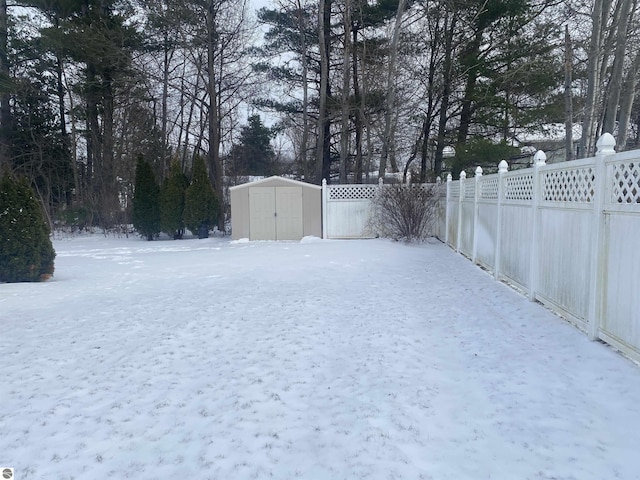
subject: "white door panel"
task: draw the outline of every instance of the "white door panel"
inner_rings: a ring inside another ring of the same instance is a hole
[[[276,236],[277,240],[300,240],[303,235],[302,187],[276,187]]]
[[[249,190],[250,226],[250,240],[276,240],[276,196],[274,187],[251,187]]]

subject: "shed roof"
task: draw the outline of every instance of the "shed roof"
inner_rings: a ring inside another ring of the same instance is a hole
[[[256,186],[268,186],[274,182],[281,183],[286,183],[295,186],[304,187],[321,190],[322,187],[308,183],[278,176],[272,176],[257,181],[245,183],[237,186],[230,187],[230,190],[234,190]]]

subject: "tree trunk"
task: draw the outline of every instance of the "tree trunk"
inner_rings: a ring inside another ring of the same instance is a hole
[[[303,128],[300,152],[301,172],[307,181],[312,178],[313,172],[309,167],[308,153],[309,135],[309,97],[308,67],[307,46],[303,10],[303,6],[301,2],[297,0],[297,10],[298,32],[302,50],[306,54],[303,54],[301,59],[302,63],[303,114]]]
[[[385,111],[384,120],[385,122],[381,156],[379,165],[378,178],[384,178],[385,174],[387,161],[389,157],[391,149],[394,143],[393,133],[393,116],[396,110],[395,100],[396,94],[396,77],[398,48],[402,19],[406,8],[407,0],[399,0],[398,9],[396,15],[390,50],[391,49],[387,74],[387,88],[385,100]]]
[[[614,133],[615,124],[619,105],[623,79],[623,70],[628,36],[627,31],[628,22],[632,6],[636,3],[631,0],[620,0],[621,4],[620,8],[621,12],[620,20],[617,26],[615,53],[610,77],[607,102],[604,114],[602,129],[602,133]]]
[[[430,134],[433,122],[436,102],[436,91],[438,87],[435,80],[438,69],[438,60],[437,56],[438,48],[438,44],[441,36],[439,17],[436,21],[436,28],[430,43],[430,49],[429,66],[427,78],[428,79],[427,106],[427,111],[423,120],[419,141],[419,148],[421,160],[420,167],[420,183],[426,183],[428,167],[427,163],[429,151],[429,146]]]
[[[600,72],[602,49],[603,0],[594,0],[594,4],[592,12],[592,30],[591,41],[589,49],[587,72],[587,89],[582,124],[581,152],[579,152],[582,157],[589,157],[593,152],[593,148],[595,143],[593,138],[594,134],[596,113],[596,105],[600,83]]]
[[[355,183],[362,183],[363,175],[363,153],[362,149],[363,135],[363,108],[361,108],[360,100],[361,94],[358,64],[357,44],[358,38],[358,30],[355,24],[352,28],[352,73],[353,79],[354,109],[355,146]]]
[[[346,184],[347,180],[350,138],[349,122],[350,106],[350,85],[351,81],[350,77],[351,67],[351,0],[345,0],[343,18],[344,39],[342,81],[341,129],[340,144],[340,172],[339,176],[341,184]]]
[[[321,69],[318,126],[318,137],[316,149],[316,158],[318,170],[317,183],[321,183],[323,178],[330,184],[330,125],[331,121],[328,113],[327,103],[330,92],[329,77],[330,26],[331,8],[331,0],[320,0],[318,30],[319,36]]]
[[[85,189],[86,185],[81,180],[81,176],[78,170],[79,166],[77,156],[77,143],[78,135],[76,115],[70,115],[71,135],[69,138],[69,143],[71,154],[71,159],[74,177],[75,195],[83,201],[85,197],[86,193]],[[69,94],[69,103],[70,111],[75,111],[75,106],[73,96]],[[63,70],[63,84],[68,92],[70,90],[67,78]]]
[[[629,124],[636,91],[636,86],[638,82],[638,75],[640,71],[640,53],[637,53],[635,56],[626,76],[620,102],[619,122],[617,140],[617,149],[621,151],[626,149]]]
[[[181,130],[184,130],[184,142],[182,154],[182,170],[186,171],[186,162],[189,156],[189,141],[192,125],[194,121],[194,115],[196,107],[196,103],[198,102],[197,94],[201,91],[200,84],[202,69],[202,62],[196,62],[196,67],[195,84],[193,89],[194,93],[186,96],[190,98],[189,110],[187,118],[186,125],[182,121],[181,126]],[[184,71],[182,81],[181,79],[183,93],[181,94],[183,100],[185,97],[185,85],[184,80],[186,75],[186,71]],[[183,115],[184,107],[181,110],[181,115]],[[180,137],[182,139],[182,131]]]
[[[209,102],[208,109],[208,129],[209,147],[207,156],[209,167],[209,179],[217,196],[219,204],[223,204],[223,191],[222,180],[223,174],[221,161],[219,153],[220,143],[220,136],[218,102],[218,97],[215,66],[215,58],[217,47],[217,29],[216,20],[217,8],[216,0],[210,0],[208,5],[207,16],[207,33],[208,37],[207,46],[207,74]],[[224,232],[224,213],[223,209],[219,209],[217,224],[219,230]]]
[[[112,215],[119,210],[117,186],[116,180],[114,160],[114,103],[113,80],[112,72],[108,71],[103,71],[103,85],[102,146],[101,167],[99,183],[100,189],[101,218],[104,226],[112,227]]]
[[[565,26],[565,45],[564,60],[565,80],[564,89],[565,111],[565,160],[569,161],[573,159],[573,110],[572,93],[571,89],[572,85],[572,73],[573,53],[570,34],[569,31],[568,26]]]
[[[87,65],[86,86],[86,107],[87,143],[86,147],[87,153],[87,166],[86,177],[87,185],[92,185],[95,176],[99,174],[101,168],[102,146],[98,115],[98,103],[99,99],[97,74],[95,66],[91,63]],[[93,192],[91,187],[88,189]]]
[[[9,101],[10,95],[7,87],[3,86],[0,90],[0,176],[5,169],[10,169],[10,149],[11,115],[10,105]],[[8,19],[7,4],[6,0],[0,0],[0,78],[5,86],[8,84],[10,76],[7,51],[8,41]]]
[[[451,93],[450,88],[453,70],[452,67],[453,45],[453,37],[456,26],[456,16],[454,15],[449,26],[447,28],[448,18],[445,16],[445,44],[443,72],[443,89],[438,122],[438,129],[434,159],[434,171],[435,175],[440,175],[442,171],[443,153],[445,145],[446,137],[448,113],[448,107]]]
[[[163,58],[162,99],[161,106],[162,110],[161,115],[161,151],[163,163],[162,168],[163,174],[168,174],[170,166],[171,160],[167,155],[168,145],[168,105],[169,73],[170,63],[173,55],[169,50],[169,43],[168,34],[165,31],[163,41]]]
[[[478,60],[483,32],[482,30],[477,30],[473,39],[468,46],[463,63],[467,70],[467,78],[465,86],[465,90],[460,117],[460,124],[457,139],[457,144],[462,144],[466,143],[470,128],[473,113],[472,109],[475,96],[476,87],[478,76]]]

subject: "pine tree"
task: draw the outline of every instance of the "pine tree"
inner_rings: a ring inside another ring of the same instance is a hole
[[[150,241],[160,232],[160,207],[159,200],[160,190],[155,180],[151,165],[139,155],[136,167],[135,182],[133,204],[133,225],[139,233]]]
[[[218,202],[208,178],[205,164],[202,157],[196,156],[193,165],[193,176],[191,184],[187,189],[185,195],[185,200],[184,219],[186,227],[194,234],[198,233],[200,238],[206,238],[209,230],[216,220],[218,212]]]
[[[161,230],[176,239],[181,239],[183,235],[185,226],[184,220],[185,193],[189,183],[187,178],[182,171],[178,161],[174,160],[171,165],[169,176],[165,179],[161,193]]]
[[[40,204],[36,199],[33,191],[25,180],[14,180],[10,175],[5,175],[0,181],[0,282],[21,282],[45,280],[53,274],[55,253],[49,236],[50,230],[44,219]]]
[[[233,146],[229,155],[232,163],[232,170],[235,175],[243,175],[266,176],[276,174],[275,163],[276,155],[270,142],[274,136],[274,132],[263,124],[259,115],[251,115],[248,119],[248,125],[242,128],[239,140],[239,144]]]

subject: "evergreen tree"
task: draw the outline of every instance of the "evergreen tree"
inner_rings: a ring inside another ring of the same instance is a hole
[[[49,102],[47,85],[34,76],[32,80],[26,78],[14,81],[16,88],[16,93],[13,98],[13,117],[11,133],[11,146],[10,151],[12,159],[11,165],[14,172],[27,178],[39,194],[46,206],[52,209],[68,204],[74,185],[74,174],[71,153],[66,139],[59,129],[59,124]]]
[[[465,169],[470,176],[475,171],[476,166],[481,166],[485,172],[490,172],[496,168],[496,163],[501,160],[510,160],[520,155],[520,149],[509,145],[504,141],[496,142],[480,137],[472,137],[463,145],[459,145],[455,157],[452,161],[450,170],[452,175],[457,178],[461,171]]]
[[[187,178],[182,171],[178,161],[174,160],[171,165],[169,176],[165,179],[161,193],[161,230],[176,239],[181,239],[184,232],[184,217],[185,193],[189,183]]]
[[[230,154],[230,159],[232,163],[232,170],[234,175],[244,175],[267,176],[276,174],[275,160],[276,156],[270,142],[274,136],[274,132],[263,124],[259,115],[251,115],[248,119],[248,125],[242,128],[240,136],[240,142],[232,147]]]
[[[156,182],[151,165],[139,155],[136,167],[135,182],[133,204],[133,225],[139,233],[150,241],[160,232],[160,206],[159,201],[160,189]]]
[[[206,237],[211,226],[214,225],[218,212],[218,201],[209,181],[204,161],[202,157],[196,156],[193,165],[193,175],[191,184],[186,190],[185,197],[184,220],[186,227],[194,234],[198,233],[200,238]]]
[[[48,278],[53,274],[55,253],[49,235],[50,231],[49,226],[44,220],[40,204],[35,198],[34,192],[25,180],[14,180],[10,175],[5,175],[0,181],[0,282],[20,282],[44,280]]]

